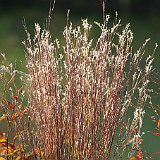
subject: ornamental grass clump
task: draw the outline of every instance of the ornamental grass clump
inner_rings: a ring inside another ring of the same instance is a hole
[[[149,89],[148,91],[149,76],[152,69],[152,65],[153,57],[149,55],[145,62],[142,60],[148,40],[135,52],[132,49],[133,34],[130,28],[130,23],[123,28],[121,26],[121,21],[116,18],[112,27],[108,27],[109,20],[110,16],[107,15],[103,23],[95,23],[100,29],[100,35],[96,42],[95,46],[90,38],[90,31],[92,27],[86,19],[82,21],[82,25],[75,28],[72,27],[72,23],[68,21],[63,34],[66,42],[63,47],[57,39],[53,40],[50,32],[47,28],[41,29],[39,25],[35,23],[35,35],[33,41],[30,36],[26,28],[27,38],[24,44],[26,50],[27,66],[29,73],[29,78],[26,79],[28,86],[28,92],[30,103],[29,107],[31,119],[34,123],[34,138],[33,140],[34,148],[38,148],[41,154],[37,154],[37,159],[55,160],[72,159],[120,159],[129,158],[141,150],[142,137],[143,133],[141,130],[143,123],[143,119],[145,112],[145,105],[150,103]]]

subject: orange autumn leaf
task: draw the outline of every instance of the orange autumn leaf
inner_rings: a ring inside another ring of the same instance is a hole
[[[141,149],[140,149],[138,150],[137,151],[136,156],[133,156],[129,159],[132,160],[144,160],[143,153]]]
[[[157,128],[160,129],[160,118],[157,123]]]
[[[13,103],[9,102],[8,103],[8,107],[13,110],[15,109],[15,105]]]
[[[153,134],[157,136],[160,136],[160,132],[150,132]]]
[[[13,98],[17,101],[18,101],[18,96],[14,96]]]
[[[7,139],[4,134],[0,132],[0,146],[5,145],[7,143]]]
[[[20,114],[20,112],[15,112],[17,113],[12,114],[11,119],[11,121],[18,117]]]
[[[0,132],[0,143],[3,143],[5,141],[6,143],[7,136],[6,138],[5,133]]]
[[[137,157],[131,157],[130,160],[138,160]]]
[[[0,144],[6,144],[7,142],[6,138],[2,138],[1,140],[0,138]]]
[[[138,160],[144,160],[142,150],[138,150],[137,155]]]
[[[14,160],[21,160],[21,157],[19,156]]]
[[[1,157],[0,156],[0,160],[7,160],[5,158]]]
[[[6,118],[8,116],[5,114],[0,117],[0,122]]]

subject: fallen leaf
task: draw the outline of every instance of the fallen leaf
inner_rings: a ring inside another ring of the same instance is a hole
[[[157,136],[160,136],[160,132],[150,132],[153,134]]]

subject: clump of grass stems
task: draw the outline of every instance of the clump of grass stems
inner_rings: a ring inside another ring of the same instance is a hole
[[[80,159],[124,159],[125,156],[129,158],[140,148],[142,133],[141,128],[143,123],[143,119],[145,111],[145,105],[150,102],[149,89],[148,91],[149,76],[152,69],[152,65],[153,57],[149,55],[146,61],[142,61],[148,39],[135,53],[132,49],[133,34],[130,28],[130,23],[121,29],[121,21],[116,18],[113,26],[109,28],[108,25],[110,16],[106,15],[102,24],[96,22],[101,32],[95,46],[92,43],[92,39],[90,39],[90,31],[92,27],[86,19],[82,21],[82,25],[75,28],[72,27],[72,23],[68,21],[63,34],[65,39],[65,44],[63,47],[57,39],[53,41],[50,31],[47,27],[43,29],[40,28],[39,24],[35,24],[35,35],[33,41],[26,27],[27,39],[24,44],[26,50],[27,66],[29,72],[29,76],[26,80],[28,83],[28,92],[30,103],[29,107],[32,120],[35,126],[34,134],[35,138],[33,139],[34,147],[43,152],[43,157],[40,153],[37,159]]]

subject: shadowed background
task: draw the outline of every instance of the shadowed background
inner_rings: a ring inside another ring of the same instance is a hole
[[[33,33],[33,29],[35,22],[41,23],[42,28],[44,24],[45,26],[45,21],[48,14],[50,0],[16,0],[12,1],[8,0],[0,0],[0,50],[6,54],[8,61],[14,61],[16,57],[24,59],[23,47],[21,43],[25,38],[25,34],[24,29],[22,24],[23,18],[25,18],[29,31]],[[160,38],[159,40],[160,32],[160,4],[159,0],[118,0],[110,1],[112,0],[107,0],[106,10],[107,14],[110,14],[112,19],[114,19],[116,10],[118,12],[120,20],[122,18],[122,24],[131,23],[131,28],[134,34],[135,42],[134,40],[134,45],[136,49],[148,38],[152,38],[148,46],[148,53],[152,52],[155,43],[160,43]],[[80,0],[82,1],[74,0],[57,0],[55,9],[53,13],[52,25],[52,29],[53,37],[57,37],[62,39],[62,34],[64,27],[66,23],[66,16],[67,10],[70,10],[70,20],[74,22],[75,25],[80,24],[81,18],[88,18],[89,22],[92,23],[95,21],[102,22],[102,9],[101,4],[99,0]],[[93,34],[96,38],[98,34],[96,25],[94,25]],[[156,58],[155,62],[158,66],[158,58]],[[157,51],[156,56],[160,58]]]
[[[34,30],[34,24],[39,23],[43,29],[44,24],[45,25],[50,3],[50,0],[13,0],[15,1],[7,0],[0,0],[0,51],[6,54],[7,63],[16,63],[17,68],[24,71],[26,70],[24,66],[25,62],[25,57],[24,48],[21,42],[26,38],[22,22],[24,17],[29,31],[33,36]],[[146,56],[152,53],[156,43],[160,45],[160,1],[158,0],[107,0],[106,9],[107,14],[111,15],[111,21],[114,19],[116,10],[118,12],[118,16],[122,21],[122,29],[126,23],[131,23],[131,28],[134,34],[133,50],[138,49],[146,39],[150,38],[151,39],[146,48]],[[51,28],[53,39],[58,37],[60,41],[63,45],[64,39],[62,33],[66,24],[66,18],[67,10],[70,10],[70,19],[73,23],[73,26],[80,25],[82,19],[88,18],[89,23],[93,24],[93,28],[91,33],[91,37],[95,37],[94,40],[99,36],[99,32],[98,28],[94,23],[94,21],[102,22],[102,9],[101,4],[99,0],[57,0],[55,8],[53,15]],[[148,151],[159,151],[160,145],[157,141],[157,137],[151,136],[147,136],[144,145],[144,149]],[[153,64],[156,69],[160,72],[160,46],[155,53],[155,59]],[[156,125],[148,120],[148,125],[144,127],[149,130]],[[155,104],[160,104],[158,96],[154,95],[153,98]],[[1,65],[1,58],[0,63]]]

